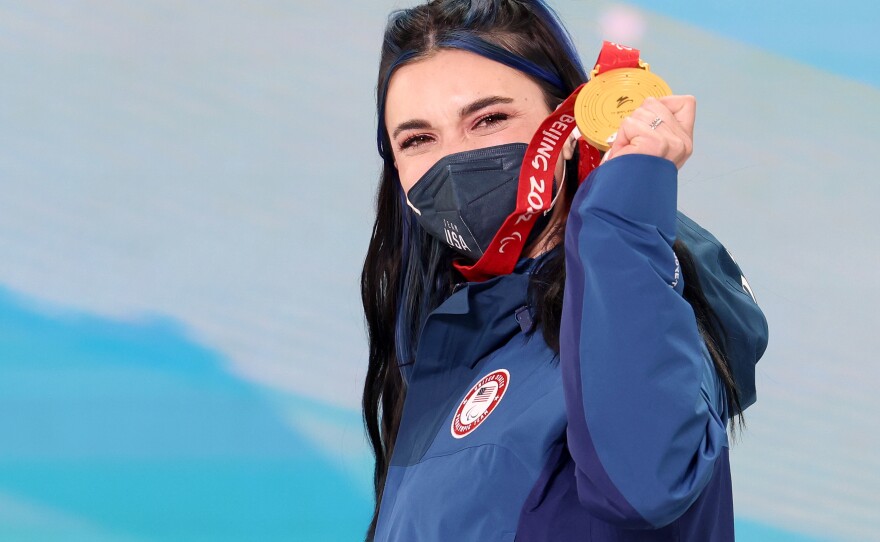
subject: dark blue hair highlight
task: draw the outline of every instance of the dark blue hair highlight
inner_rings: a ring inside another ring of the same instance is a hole
[[[401,262],[408,264],[414,248],[416,253],[421,253],[421,247],[413,247],[413,239],[418,240],[418,232],[414,227],[416,222],[412,215],[412,211],[406,203],[406,194],[398,181],[398,198],[402,223],[401,256]],[[395,350],[399,366],[413,362],[414,356],[412,345],[412,335],[410,330],[405,329],[407,318],[398,317],[395,322]],[[397,315],[407,315],[411,313],[406,306],[408,299],[402,295],[398,298]],[[407,273],[402,277],[401,286],[401,292],[408,291],[409,274]]]
[[[474,34],[464,31],[455,31],[449,33],[443,40],[438,43],[438,47],[452,48],[466,50],[503,64],[544,81],[561,91],[565,90],[564,85],[559,74],[552,70],[546,69],[493,43],[489,42]]]
[[[553,36],[562,46],[568,58],[577,70],[582,82],[588,81],[588,75],[582,63],[579,55],[570,34],[562,23],[555,11],[551,7],[541,0],[535,0],[532,4],[539,18],[543,20],[547,28]],[[566,89],[566,93],[574,92],[574,88]]]
[[[451,252],[445,245],[435,242],[425,230],[419,226],[413,211],[406,202],[405,192],[398,182],[398,203],[400,209],[402,237],[401,242],[401,264],[402,272],[395,324],[394,345],[399,366],[410,365],[415,360],[418,337],[425,318],[449,293],[449,276],[451,268],[439,265],[441,261],[448,260]]]

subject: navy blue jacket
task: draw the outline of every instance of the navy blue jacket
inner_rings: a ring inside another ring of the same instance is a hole
[[[415,363],[400,368],[409,387],[378,517],[375,541],[559,541],[725,541],[734,539],[725,391],[697,329],[693,311],[682,295],[683,278],[671,245],[679,234],[698,260],[702,287],[725,329],[725,346],[744,405],[754,402],[754,366],[767,345],[767,324],[738,268],[724,248],[710,234],[676,211],[677,169],[670,161],[641,154],[618,157],[596,169],[578,190],[569,215],[565,239],[566,277],[559,356],[548,347],[541,333],[530,330],[527,291],[529,276],[540,260],[521,260],[514,273],[460,288],[429,316],[421,335]]]

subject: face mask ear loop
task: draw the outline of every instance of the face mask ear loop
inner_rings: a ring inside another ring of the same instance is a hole
[[[420,216],[421,214],[420,210],[414,206],[411,202],[408,197],[408,191],[404,189],[401,182],[399,178],[399,173],[395,174],[397,184],[400,189],[403,193],[405,200],[406,204],[412,209],[415,214]]]
[[[414,211],[416,215],[421,215],[421,214],[420,210],[413,205],[408,198],[408,194],[405,190],[404,192],[405,200],[408,206]]]
[[[557,192],[550,204],[547,210],[544,211],[543,215],[545,216],[552,211],[558,198],[563,191],[564,185],[564,181],[566,178],[566,166],[567,168],[566,160],[563,160],[563,167],[562,182],[555,183],[558,185]]]

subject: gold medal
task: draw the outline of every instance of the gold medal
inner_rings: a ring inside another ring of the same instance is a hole
[[[673,94],[670,87],[658,76],[649,71],[646,63],[640,61],[641,68],[624,68],[612,69],[599,74],[594,74],[575,99],[574,113],[578,129],[587,142],[602,151],[607,151],[610,147],[609,138],[616,134],[623,119],[630,115],[649,95],[657,98]]]

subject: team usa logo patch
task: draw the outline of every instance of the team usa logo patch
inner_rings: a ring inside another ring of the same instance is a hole
[[[451,426],[451,433],[454,438],[463,438],[475,429],[490,415],[500,402],[508,387],[510,378],[508,370],[500,369],[490,373],[485,376],[471,388],[459,405],[453,418]]]

